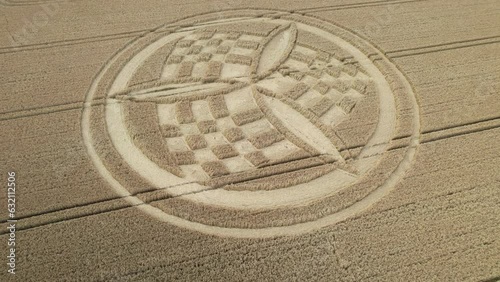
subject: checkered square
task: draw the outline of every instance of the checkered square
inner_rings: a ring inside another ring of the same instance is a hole
[[[191,150],[195,150],[202,149],[207,147],[207,142],[204,137],[203,135],[188,135],[184,137],[186,142],[190,148]]]
[[[223,176],[231,173],[244,171],[271,163],[270,158],[280,158],[290,154],[297,149],[295,145],[285,140],[283,135],[276,130],[266,118],[253,99],[251,92],[211,96],[201,100],[184,100],[158,107],[160,120],[168,122],[160,125],[163,135],[174,158],[184,173],[198,179],[204,179]],[[235,106],[235,103],[243,104]]]
[[[202,134],[212,133],[217,131],[217,127],[216,122],[215,120],[205,120],[197,123],[197,125],[199,129]]]
[[[220,159],[224,159],[237,156],[239,155],[238,153],[232,145],[228,144],[224,144],[222,145],[218,145],[211,148],[213,153]]]
[[[204,30],[204,31],[192,33],[177,42],[174,49],[166,61],[166,65],[163,72],[166,77],[174,79],[179,78],[185,79],[190,77],[203,78],[216,78],[221,76],[223,68],[225,64],[235,64],[240,66],[241,70],[231,74],[235,76],[245,73],[253,61],[254,53],[259,47],[264,37],[256,36],[249,37],[236,33],[218,33],[213,30]]]

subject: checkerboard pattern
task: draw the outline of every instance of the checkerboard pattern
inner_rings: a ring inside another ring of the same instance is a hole
[[[340,61],[336,56],[319,50],[315,50],[302,46],[296,46],[279,71],[280,75],[287,81],[286,86],[276,90],[276,92],[296,102],[311,112],[326,124],[332,125],[342,116],[348,115],[353,109],[357,102],[367,95],[371,95],[375,91],[375,87],[373,81],[363,69],[361,65],[352,58],[344,58],[344,61]]]
[[[264,38],[264,36],[244,34],[236,32],[228,32],[224,33],[207,30],[202,30],[191,33],[177,42],[174,50],[167,58],[163,73],[168,78],[224,78],[248,75],[250,66],[256,58],[257,54],[257,50]],[[238,65],[231,68],[231,72],[226,74],[224,68],[226,64]]]
[[[296,145],[289,141],[270,124],[255,102],[249,88],[245,88],[229,94],[217,96],[210,96],[203,100],[189,101],[185,100],[170,104],[158,104],[157,107],[161,129],[169,150],[177,159],[177,163],[186,175],[200,181],[229,174],[251,170],[272,163],[301,150]]]

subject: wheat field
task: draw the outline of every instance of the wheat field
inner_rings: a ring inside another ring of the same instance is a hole
[[[0,153],[1,190],[0,195],[0,253],[3,258],[0,281],[500,281],[500,3],[495,0],[449,0],[227,1],[162,1],[0,0]]]

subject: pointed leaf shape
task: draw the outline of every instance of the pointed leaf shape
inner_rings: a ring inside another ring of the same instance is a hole
[[[252,65],[252,72],[254,75],[253,80],[255,81],[269,75],[280,67],[288,57],[294,47],[297,35],[297,29],[295,24],[292,23],[287,25],[282,25],[275,30],[267,37],[265,42],[261,46],[258,51],[260,53],[254,65]]]

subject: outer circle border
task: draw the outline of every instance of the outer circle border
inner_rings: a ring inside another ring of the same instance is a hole
[[[106,180],[117,194],[131,204],[157,220],[175,225],[179,227],[212,235],[242,238],[263,238],[292,235],[298,235],[336,224],[363,212],[392,191],[396,185],[406,172],[410,168],[420,142],[420,113],[416,97],[411,86],[405,77],[394,64],[387,59],[381,51],[366,40],[346,29],[339,27],[332,23],[306,16],[288,13],[282,11],[262,10],[262,15],[272,14],[283,15],[290,15],[291,19],[301,19],[307,23],[311,21],[323,24],[330,28],[343,31],[338,36],[342,37],[365,53],[367,47],[375,51],[374,55],[378,55],[386,64],[395,75],[409,97],[414,110],[413,115],[413,128],[408,147],[403,159],[397,166],[384,183],[371,192],[367,196],[344,209],[316,220],[285,226],[250,229],[244,228],[228,228],[202,224],[171,215],[142,201],[139,197],[132,196],[130,192],[118,182],[104,165],[93,145],[90,127],[90,122],[93,99],[102,78],[116,61],[141,37],[147,36],[147,34],[130,41],[126,47],[120,50],[106,63],[95,77],[86,95],[82,113],[82,137],[92,162],[99,172]],[[202,21],[216,20],[220,18],[221,11],[191,17],[176,22],[181,23],[189,19],[193,22],[199,22],[198,18],[202,17]],[[228,18],[246,16],[251,13],[245,10],[234,10]],[[149,33],[174,26],[176,24],[160,26]],[[364,48],[359,48],[358,42],[365,44]],[[327,31],[332,33],[331,29]]]

